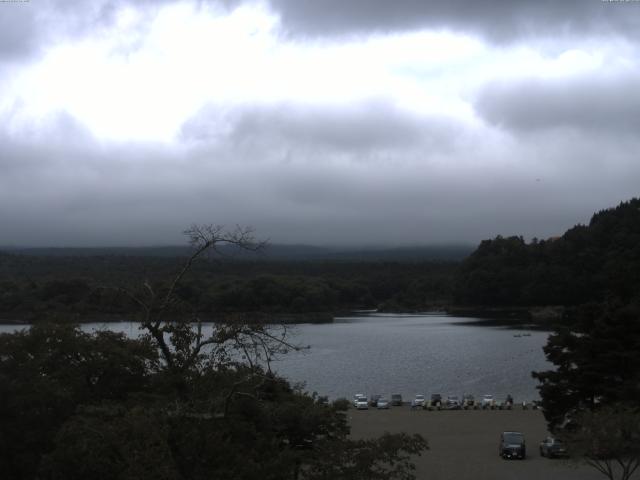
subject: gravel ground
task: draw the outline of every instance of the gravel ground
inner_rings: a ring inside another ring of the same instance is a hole
[[[396,433],[402,432],[422,434],[428,441],[430,449],[415,459],[417,468],[416,477],[420,480],[472,480],[575,480],[601,480],[605,478],[591,467],[560,459],[550,459],[539,456],[538,445],[548,434],[542,413],[538,410],[478,410],[436,411],[412,410],[408,407],[394,407],[389,410],[360,410],[350,409],[348,413],[353,438],[365,438],[378,436],[385,432]],[[501,431],[521,431],[525,436],[528,457],[524,460],[504,460],[498,456],[499,435]]]

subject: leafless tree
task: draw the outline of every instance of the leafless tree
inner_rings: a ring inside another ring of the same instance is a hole
[[[219,225],[193,225],[184,232],[193,250],[167,287],[157,287],[148,279],[144,280],[140,289],[136,291],[120,288],[141,310],[141,327],[157,344],[165,366],[168,370],[180,374],[196,368],[241,362],[253,367],[262,366],[269,370],[274,356],[296,347],[288,342],[286,325],[271,325],[248,322],[240,316],[214,323],[211,332],[205,336],[199,312],[191,305],[185,304],[177,293],[182,282],[192,269],[196,261],[209,254],[224,255],[219,248],[224,245],[230,245],[240,250],[258,252],[265,248],[266,242],[256,242],[253,229],[237,226],[231,230]]]

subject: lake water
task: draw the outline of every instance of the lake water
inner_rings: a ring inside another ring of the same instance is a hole
[[[542,349],[548,336],[547,332],[511,329],[478,324],[477,319],[448,316],[443,314],[410,315],[373,313],[337,318],[330,324],[303,324],[290,327],[291,342],[311,348],[285,355],[272,364],[272,368],[293,382],[306,382],[306,389],[332,398],[343,397],[351,398],[354,393],[391,395],[399,392],[406,400],[418,393],[428,395],[435,393],[460,395],[470,393],[478,397],[491,392],[500,401],[509,393],[517,401],[537,399],[536,381],[531,377],[531,370],[546,370],[552,366],[546,362]],[[86,324],[82,327],[89,330],[107,328],[135,336],[139,331],[136,323]],[[0,331],[14,331],[17,326],[1,325]]]

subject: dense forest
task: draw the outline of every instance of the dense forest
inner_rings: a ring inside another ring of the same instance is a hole
[[[296,314],[326,313],[329,319],[332,313],[356,309],[418,310],[428,308],[441,308],[450,302],[453,276],[457,263],[452,261],[320,260],[280,260],[266,261],[257,259],[209,258],[198,262],[178,292],[180,298],[196,308],[203,317],[214,319],[231,313]],[[21,321],[40,321],[46,319],[70,318],[75,321],[102,315],[125,317],[136,309],[130,299],[115,287],[129,287],[146,279],[161,284],[174,275],[184,260],[182,256],[79,255],[65,256],[10,254],[0,254],[0,319]]]
[[[490,306],[575,305],[593,301],[600,301],[612,296],[626,303],[639,293],[640,282],[640,199],[632,199],[617,206],[594,214],[588,225],[577,225],[558,238],[543,240],[534,239],[527,244],[522,237],[500,237],[483,241],[471,255],[460,264],[454,283],[453,300],[455,304]]]

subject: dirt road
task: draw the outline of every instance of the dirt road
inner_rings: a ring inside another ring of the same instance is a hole
[[[378,411],[374,409],[359,411],[350,408],[348,414],[354,438],[365,438],[379,435],[387,431],[391,433],[404,432],[421,434],[429,441],[430,449],[416,460],[418,480],[597,480],[606,478],[590,467],[556,459],[550,460],[539,455],[538,446],[547,434],[545,421],[541,412],[536,410],[476,410],[436,411],[412,410],[407,406]],[[524,433],[527,446],[527,458],[523,460],[503,460],[498,455],[498,445],[500,432],[510,430]]]

